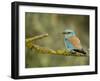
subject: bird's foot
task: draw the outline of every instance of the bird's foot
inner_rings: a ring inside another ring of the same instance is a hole
[[[76,54],[76,51],[72,50],[69,52],[72,54]]]

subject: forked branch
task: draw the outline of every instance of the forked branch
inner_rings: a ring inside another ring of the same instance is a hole
[[[40,46],[33,43],[32,42],[32,41],[39,40],[40,39],[48,36],[48,34],[44,34],[42,35],[41,35],[33,37],[26,39],[26,46],[31,49],[34,50],[40,54],[45,54],[58,55],[72,56],[86,56],[88,55],[84,55],[80,53],[73,54],[69,52],[69,51],[65,49],[61,49],[55,50],[49,48],[43,47]]]

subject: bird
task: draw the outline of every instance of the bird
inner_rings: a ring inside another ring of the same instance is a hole
[[[69,50],[72,54],[76,54],[78,52],[84,54],[86,54],[86,50],[85,52],[81,44],[80,39],[76,36],[76,32],[70,29],[67,29],[63,31],[64,37],[64,41],[66,49]]]

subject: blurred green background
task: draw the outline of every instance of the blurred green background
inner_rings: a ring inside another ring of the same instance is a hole
[[[38,40],[34,42],[32,42],[42,47],[45,47],[50,48],[55,50],[60,49],[65,49],[64,40],[64,35],[61,33],[66,29],[70,29],[74,30],[79,38],[84,49],[89,49],[89,16],[87,15],[79,15],[63,14],[46,13],[36,13],[26,12],[25,15],[25,37],[28,38],[39,35],[43,34],[48,33],[49,36],[45,38]],[[25,48],[25,66],[26,68],[43,67],[49,67],[71,66],[88,65],[89,65],[89,57],[69,56],[58,55],[42,54],[37,54],[39,53],[34,50],[33,51],[30,49],[26,47]]]

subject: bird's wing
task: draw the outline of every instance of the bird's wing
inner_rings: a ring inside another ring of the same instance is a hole
[[[78,49],[82,49],[82,48],[79,38],[75,36],[73,36],[68,39],[71,43],[72,43],[74,47]]]

